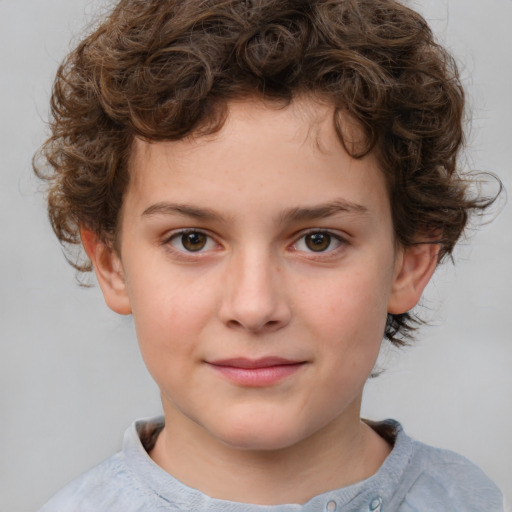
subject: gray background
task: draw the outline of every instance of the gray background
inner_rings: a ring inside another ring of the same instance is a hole
[[[44,138],[49,92],[55,69],[69,47],[69,40],[104,2],[97,0],[0,0],[1,116],[0,156],[1,160],[0,211],[2,249],[0,253],[1,282],[0,295],[1,332],[0,383],[0,512],[33,511],[63,484],[120,448],[122,431],[135,418],[160,412],[158,392],[141,363],[130,319],[118,317],[106,308],[97,288],[81,289],[75,284],[73,270],[66,265],[59,246],[50,231],[37,181],[31,175],[31,155]],[[363,413],[376,420],[391,416],[401,420],[410,434],[428,443],[457,450],[478,464],[512,497],[512,304],[510,289],[512,282],[512,206],[503,204],[499,217],[463,242],[456,255],[458,264],[442,267],[429,287],[423,306],[434,326],[424,329],[417,346],[398,352],[386,349],[381,358],[388,371],[367,386]],[[458,56],[474,117],[469,140],[468,165],[474,168],[495,170],[512,191],[512,98],[512,0],[426,0],[411,2],[427,16],[439,37]]]

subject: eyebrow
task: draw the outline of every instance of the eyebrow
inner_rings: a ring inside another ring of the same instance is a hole
[[[291,221],[311,221],[329,217],[341,213],[364,215],[368,213],[368,208],[363,205],[340,199],[320,205],[308,207],[299,207],[290,209],[282,213],[279,217],[280,221],[284,223]]]
[[[223,221],[225,220],[224,216],[213,210],[208,208],[201,208],[185,204],[161,202],[152,205],[143,211],[142,216],[151,216],[160,214],[165,215],[182,215],[200,220],[217,221]]]
[[[368,213],[368,209],[366,206],[340,199],[327,203],[313,206],[297,207],[289,209],[281,213],[278,217],[279,222],[284,223],[296,221],[311,221],[329,217],[341,213],[363,215]],[[162,202],[151,205],[142,212],[142,217],[157,215],[179,215],[205,221],[217,221],[224,222],[226,217],[212,209],[208,208],[202,208],[186,204]]]

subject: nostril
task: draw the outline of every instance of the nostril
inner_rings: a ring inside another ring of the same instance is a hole
[[[263,324],[259,330],[262,332],[272,332],[280,328],[283,324],[284,323],[278,320],[271,320]]]
[[[228,327],[233,328],[243,328],[244,326],[239,322],[235,320],[231,320],[227,322]]]
[[[277,320],[271,320],[259,325],[253,325],[247,324],[247,325],[242,322],[232,319],[227,322],[227,325],[229,328],[236,329],[248,330],[254,332],[264,332],[273,331],[279,328],[281,324],[281,322]]]

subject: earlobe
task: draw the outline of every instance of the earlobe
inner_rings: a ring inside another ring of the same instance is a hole
[[[99,239],[98,235],[89,229],[82,228],[80,232],[83,246],[87,254],[93,265],[97,279],[104,296],[105,301],[110,309],[120,314],[126,315],[131,313],[131,308],[127,291],[125,279],[120,258],[115,250]]]
[[[401,254],[397,257],[394,280],[390,298],[388,302],[388,313],[395,314],[401,314],[406,312],[416,306],[425,288],[433,274],[438,262],[439,244],[419,244],[401,249]]]

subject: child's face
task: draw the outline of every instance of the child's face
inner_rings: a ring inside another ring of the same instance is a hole
[[[162,394],[165,411],[175,429],[188,427],[210,441],[248,449],[278,449],[359,420],[359,406],[363,387],[378,355],[388,310],[395,308],[404,253],[396,249],[385,180],[372,156],[357,161],[349,157],[335,136],[330,109],[302,99],[281,110],[250,101],[233,104],[227,121],[220,133],[203,139],[153,143],[135,142],[131,181],[124,204],[121,232],[121,269],[119,281],[103,286],[109,305],[121,313],[132,312],[143,357]]]

